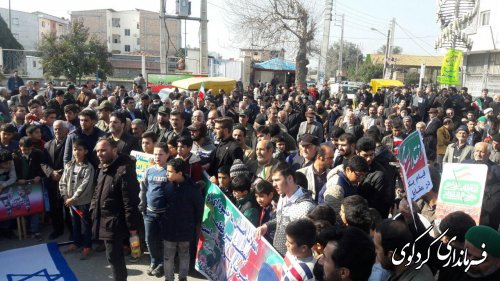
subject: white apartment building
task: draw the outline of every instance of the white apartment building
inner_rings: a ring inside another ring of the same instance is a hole
[[[152,56],[158,56],[160,52],[160,22],[159,13],[143,10],[116,11],[112,9],[76,11],[71,12],[71,21],[83,21],[84,25],[89,29],[90,33],[95,35],[106,43],[108,47],[108,51],[114,54],[137,54],[143,52]],[[172,19],[167,19],[166,23],[170,40],[168,40],[168,56],[174,56],[176,52],[181,46],[181,27],[180,20]]]
[[[467,86],[472,95],[478,96],[483,88],[488,88],[491,92],[500,93],[500,6],[498,0],[481,0],[479,9],[471,23],[465,30],[474,44],[469,52],[464,52],[463,71],[463,86]]]
[[[22,45],[25,50],[36,50],[39,38],[39,22],[38,15],[31,13],[24,12],[15,10],[11,10],[11,32],[18,42]],[[0,8],[0,15],[9,27],[9,9]]]
[[[11,10],[11,31],[13,35],[23,47],[26,50],[36,50],[38,43],[44,34],[54,33],[58,37],[67,33],[69,28],[69,20],[63,18],[59,18],[42,12],[35,12],[31,13],[15,10]],[[0,15],[9,26],[9,9],[0,8]]]

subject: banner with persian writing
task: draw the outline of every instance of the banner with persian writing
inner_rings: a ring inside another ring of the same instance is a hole
[[[432,183],[429,170],[427,164],[425,149],[420,131],[416,131],[405,138],[403,142],[400,146],[397,157],[400,163],[405,185],[408,198],[415,202],[426,193],[432,189]]]
[[[131,151],[131,156],[133,156],[136,160],[136,172],[138,181],[142,181],[145,171],[150,167],[154,165],[154,158],[152,154],[149,154],[137,151]]]
[[[217,186],[206,180],[207,192],[200,236],[198,243],[198,252],[195,264],[196,269],[210,280],[218,281],[233,280],[254,280],[277,281],[281,279],[284,260],[264,238],[260,240],[255,239],[255,228],[239,211],[222,192]]]
[[[4,188],[0,194],[0,221],[3,221],[19,217],[41,213],[44,211],[44,202],[42,190],[42,186],[39,184],[31,184],[29,185],[15,185]]]
[[[454,49],[449,49],[446,54],[443,58],[441,69],[441,74],[438,78],[440,84],[451,85],[460,85],[460,69],[462,62],[462,51]]]
[[[488,168],[486,164],[471,164],[445,163],[443,170],[438,198],[436,205],[435,218],[436,225],[438,225],[444,217],[450,213],[457,211],[463,211],[469,215],[479,224],[485,186]]]

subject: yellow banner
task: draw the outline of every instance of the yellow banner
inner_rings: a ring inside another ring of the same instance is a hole
[[[462,51],[453,49],[449,49],[443,59],[441,70],[441,75],[439,81],[440,84],[453,85],[460,85],[460,67],[462,63]]]

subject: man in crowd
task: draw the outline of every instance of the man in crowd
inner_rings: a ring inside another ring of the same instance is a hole
[[[123,248],[123,242],[129,236],[136,236],[141,219],[138,207],[140,190],[135,168],[135,163],[129,156],[118,153],[118,143],[112,139],[105,138],[99,140],[95,147],[100,164],[96,187],[90,208],[93,224],[92,229],[94,238],[100,239],[104,241],[106,252],[106,257],[111,267],[112,274],[115,281],[123,281],[127,280],[127,272]]]

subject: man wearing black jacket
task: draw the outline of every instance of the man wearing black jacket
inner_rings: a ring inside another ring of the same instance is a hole
[[[109,132],[106,136],[112,138],[117,142],[118,146],[118,152],[129,155],[132,150],[141,151],[138,139],[124,131],[126,120],[125,114],[118,112],[114,112],[110,114]]]
[[[233,125],[233,121],[232,118],[226,117],[215,119],[215,127],[214,129],[216,136],[220,141],[216,149],[212,153],[210,159],[210,165],[207,171],[211,177],[211,181],[214,182],[216,181],[216,174],[219,168],[223,166],[229,166],[229,167],[233,164],[234,160],[239,159],[243,161],[243,150],[234,139],[231,134]]]
[[[122,154],[118,154],[117,142],[111,139],[103,138],[98,140],[95,148],[100,164],[100,169],[95,190],[91,204],[90,209],[92,216],[92,230],[94,238],[103,240],[105,246],[107,259],[111,267],[114,281],[123,281],[127,280],[127,272],[123,250],[123,241],[128,238],[128,233],[132,236],[137,235],[138,227],[140,223],[141,217],[138,207],[139,201],[139,186],[135,169],[135,163],[129,156]]]

